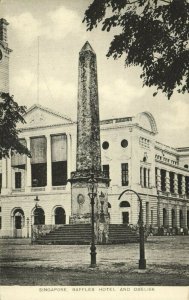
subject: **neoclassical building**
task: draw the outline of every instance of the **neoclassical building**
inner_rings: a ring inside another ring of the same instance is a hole
[[[119,199],[120,194],[127,189],[132,189],[140,195],[143,205],[143,216],[145,225],[156,232],[161,228],[169,232],[186,233],[189,227],[189,147],[181,148],[173,148],[158,142],[158,131],[154,117],[148,112],[143,112],[135,116],[104,120],[100,122],[102,170],[111,180],[108,189],[108,210],[111,224],[128,224],[137,225],[139,213],[139,205],[136,195],[131,192],[126,193]],[[71,185],[68,180],[76,169],[76,154],[77,124],[68,117],[40,105],[33,105],[24,116],[26,123],[18,126],[21,130],[20,139],[31,151],[31,158],[16,153],[10,158],[1,158],[0,163],[0,185],[1,189],[0,198],[0,237],[29,237],[31,233],[31,225],[36,223],[35,204],[36,196],[39,200],[38,205],[41,211],[38,215],[38,223],[48,225],[56,225],[69,224],[72,209],[71,204]],[[10,50],[7,43],[6,28],[8,24],[5,20],[1,18],[0,23],[0,77],[1,79],[0,91],[8,91],[8,62]]]

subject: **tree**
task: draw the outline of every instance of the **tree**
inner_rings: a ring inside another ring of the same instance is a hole
[[[140,76],[143,80],[143,85],[149,86],[156,86],[157,90],[153,95],[154,97],[160,89],[165,94],[169,100],[175,90],[181,93],[189,92],[189,0],[93,0],[92,4],[86,10],[83,22],[86,22],[87,30],[91,30],[101,23],[103,31],[109,31],[114,28],[119,32],[114,37],[110,45],[107,57],[113,56],[114,60],[125,54],[125,66],[139,66],[143,69]]]
[[[8,157],[14,153],[15,152],[21,154],[25,154],[30,157],[30,152],[21,142],[18,137],[20,130],[16,129],[17,123],[22,122],[20,123],[25,123],[25,121],[22,115],[26,112],[26,108],[24,106],[20,106],[14,101],[13,96],[11,96],[7,93],[0,93],[0,156],[3,157]]]

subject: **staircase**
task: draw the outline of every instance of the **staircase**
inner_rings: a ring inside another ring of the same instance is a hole
[[[74,224],[70,225],[64,225],[64,226],[52,231],[48,233],[44,236],[40,236],[35,242],[35,244],[60,244],[64,245],[83,244],[90,244],[91,240],[91,225],[89,224]],[[123,224],[110,224],[109,231],[109,244],[122,244],[126,243],[139,242],[139,237],[135,231],[131,230],[131,228]]]
[[[131,228],[124,224],[110,224],[109,231],[109,243],[112,244],[121,244],[128,243],[139,242],[139,235],[135,232],[137,231],[132,230]]]

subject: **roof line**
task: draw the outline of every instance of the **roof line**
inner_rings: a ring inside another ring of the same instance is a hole
[[[58,116],[67,120],[71,122],[73,122],[73,120],[67,116],[60,113],[56,112],[53,110],[49,108],[43,106],[39,104],[35,104],[33,105],[28,109],[27,109],[25,114],[29,113],[31,111],[35,108],[40,108],[38,109],[44,110],[56,116]]]

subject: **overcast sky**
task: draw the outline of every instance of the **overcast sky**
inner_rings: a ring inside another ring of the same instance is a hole
[[[39,62],[40,60],[39,73],[40,80],[39,89],[39,104],[43,105],[69,116],[76,120],[78,69],[78,54],[85,41],[88,40],[97,54],[98,81],[99,87],[100,119],[116,117],[132,116],[143,111],[148,111],[152,113],[157,123],[159,133],[157,140],[173,147],[189,146],[189,99],[188,95],[175,94],[169,102],[164,95],[160,94],[155,97],[152,96],[155,89],[152,88],[142,87],[142,82],[139,77],[140,73],[140,68],[136,67],[124,69],[124,58],[116,61],[111,58],[107,59],[106,55],[113,33],[106,33],[101,31],[100,27],[91,32],[86,32],[86,25],[82,23],[85,10],[92,1],[90,0],[24,0],[0,0],[0,9],[1,17],[6,18],[9,23],[8,32],[9,47],[13,50],[10,60],[10,93],[14,95],[17,102],[21,105],[25,105],[29,108],[33,104],[37,103],[37,77],[38,45],[37,41],[39,35]]]

